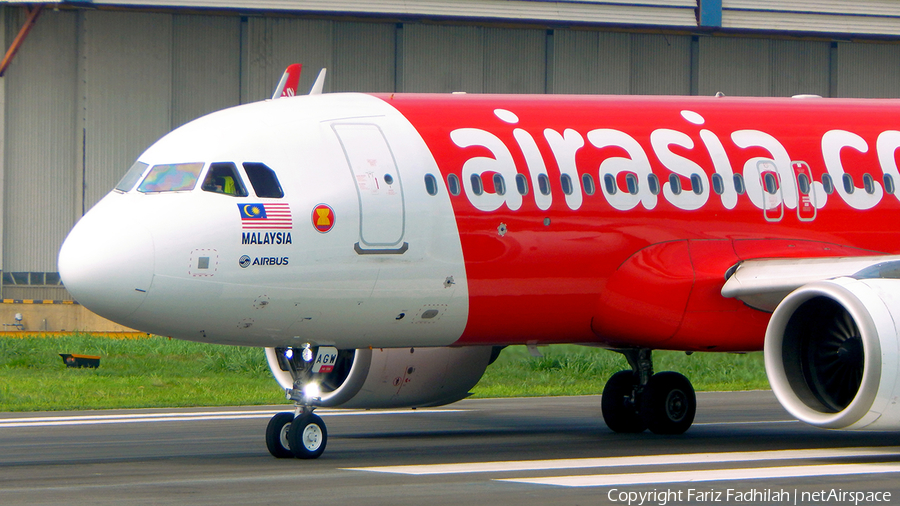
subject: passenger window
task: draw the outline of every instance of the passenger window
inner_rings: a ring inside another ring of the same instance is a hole
[[[171,164],[155,165],[150,171],[138,187],[138,191],[144,193],[178,191],[189,191],[194,189],[199,178],[200,173],[204,165],[203,163],[186,163],[182,164]]]
[[[653,195],[657,195],[660,193],[661,189],[660,183],[658,177],[654,174],[648,174],[648,187],[650,191]]]
[[[724,182],[722,176],[719,173],[713,174],[711,178],[713,190],[718,196],[724,194]]]
[[[538,181],[539,189],[542,195],[550,195],[551,191],[549,181],[549,177],[545,174],[541,173],[538,177]]]
[[[832,178],[829,174],[823,174],[822,178],[822,182],[823,188],[826,193],[830,195],[834,192],[834,186]]]
[[[561,187],[565,195],[571,195],[573,192],[573,187],[571,177],[567,174],[562,174],[560,178]]]
[[[842,178],[843,185],[844,189],[847,194],[851,194],[855,191],[855,187],[852,176],[849,174],[845,173]]]
[[[474,195],[479,196],[483,194],[483,186],[481,178],[479,174],[472,174],[470,178],[470,182],[473,190]]]
[[[526,177],[522,174],[517,174],[515,178],[517,189],[520,195],[528,195],[528,185]]]
[[[629,172],[626,176],[626,183],[628,191],[631,195],[637,195],[638,191],[638,179],[636,175]]]
[[[798,182],[799,190],[802,195],[808,195],[810,191],[810,182],[809,177],[805,174],[802,173],[798,175]]]
[[[271,168],[262,163],[244,162],[243,167],[257,196],[261,198],[282,198],[284,193],[275,173]]]
[[[587,173],[584,173],[581,178],[585,194],[589,196],[594,194],[595,190],[594,181],[591,175]]]
[[[669,182],[671,190],[674,195],[679,195],[682,191],[681,181],[679,175],[672,173],[669,177]]]
[[[895,190],[894,181],[892,175],[888,174],[884,174],[883,179],[885,191],[889,194],[894,194]]]
[[[447,177],[448,189],[450,193],[454,196],[460,195],[461,188],[459,178],[454,174],[449,174]]]
[[[745,192],[745,187],[743,177],[741,174],[734,174],[733,178],[733,182],[735,190],[738,195],[743,195]]]
[[[618,189],[617,184],[615,177],[611,174],[605,174],[604,177],[604,183],[607,194],[611,195],[615,195]]]
[[[502,175],[498,173],[495,173],[492,179],[493,181],[495,193],[498,195],[505,195],[506,192],[505,181]]]
[[[777,181],[775,176],[772,172],[768,172],[764,174],[764,181],[765,191],[771,195],[775,195],[777,191]]]
[[[691,178],[692,191],[697,195],[701,195],[704,190],[701,176],[698,174],[692,174],[690,180]]]
[[[203,183],[201,187],[203,191],[239,197],[246,197],[248,194],[241,180],[233,163],[227,162],[225,163],[215,163],[211,164]]]
[[[869,173],[865,173],[863,177],[864,187],[866,192],[871,195],[875,193],[875,186],[873,177]]]
[[[426,190],[429,195],[434,196],[438,193],[438,188],[435,176],[431,174],[425,174],[425,182]]]
[[[139,161],[134,163],[116,186],[115,189],[123,192],[127,192],[133,189],[135,185],[143,174],[144,172],[150,165]]]

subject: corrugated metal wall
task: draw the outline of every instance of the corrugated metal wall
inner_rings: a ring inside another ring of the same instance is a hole
[[[396,91],[419,92],[679,94],[778,95],[813,93],[828,96],[900,97],[900,44],[628,32],[581,29],[557,29],[414,23],[344,21],[269,16],[251,17],[92,10],[44,12],[0,86],[5,92],[5,144],[1,144],[4,177],[3,198],[2,265],[4,276],[4,297],[43,293],[42,283],[52,285],[57,251],[68,230],[81,213],[108,192],[142,150],[171,129],[208,112],[245,102],[268,98],[286,65],[296,62],[305,64],[299,90],[307,91],[321,67],[330,69],[325,91]],[[5,38],[8,46],[24,19],[22,7],[5,7]]]
[[[397,91],[410,92],[428,92],[449,93],[457,91],[472,93],[484,92],[484,33],[482,27],[415,24],[405,24],[402,29],[400,49],[400,77]]]
[[[522,29],[484,28],[484,93],[545,93],[546,76],[546,33],[542,30]]]
[[[830,96],[830,42],[794,40],[777,40],[753,38],[703,37],[698,40],[700,58],[698,64],[698,95],[711,95],[721,91],[727,95],[752,96],[790,96],[798,94],[818,94],[824,96]]]
[[[301,62],[303,66],[299,88],[302,93],[310,88],[321,68],[329,69],[324,91],[395,91],[396,40],[397,35],[394,23],[337,22],[326,20],[285,19],[268,18],[249,18],[246,27],[246,42],[244,50],[244,66],[247,70],[243,76],[244,92],[241,101],[248,102],[270,98],[275,84],[289,64]]]
[[[59,246],[76,219],[75,206],[77,165],[76,160],[77,61],[75,12],[49,12],[37,24],[4,78],[6,87],[6,117],[3,243],[4,271],[56,271],[56,259]],[[14,37],[25,18],[14,9],[7,20],[7,39]]]
[[[173,21],[173,51],[172,98],[171,109],[172,127],[177,127],[191,120],[211,112],[240,104],[241,34],[241,22],[238,16],[213,16],[175,15]]]
[[[870,44],[848,43],[837,43],[836,59],[837,75],[835,96],[844,97],[886,98],[900,97],[900,45],[894,44]]]
[[[397,31],[394,24],[379,23],[336,22],[334,26],[332,54],[332,64],[329,68],[332,91],[340,91],[395,92]],[[309,68],[308,73],[312,78],[318,73],[319,68]]]
[[[244,29],[246,33],[244,46],[243,83],[241,99],[245,103],[270,98],[276,84],[287,66],[293,63],[302,63],[304,67],[299,86],[299,90],[308,90],[314,81],[315,75],[320,68],[331,68],[333,61],[333,22],[325,20],[312,20],[266,17],[264,18],[249,18]],[[327,80],[324,91],[331,91],[331,80]]]
[[[552,40],[552,83],[549,91],[555,93],[578,94],[627,94],[630,90],[631,62],[630,45],[630,34],[622,33],[608,33],[592,31],[559,31],[554,32]]]
[[[631,86],[630,93],[637,94],[687,95],[691,93],[692,59],[691,53],[692,43],[690,36],[651,34],[631,34]]]
[[[108,192],[125,172],[135,158],[157,139],[171,130],[173,47],[172,15],[166,14],[131,12],[85,11],[82,18],[84,103],[84,208],[88,209]]]
[[[580,30],[556,30],[551,37],[552,62],[549,91],[553,93],[622,94],[653,94],[684,95],[690,93],[691,77],[691,40],[689,36],[677,35],[615,33]]]

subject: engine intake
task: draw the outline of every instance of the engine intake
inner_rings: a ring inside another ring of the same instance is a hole
[[[864,429],[900,429],[900,408],[896,401],[900,386],[897,320],[900,316],[900,279],[839,279],[810,283],[789,294],[776,308],[767,328],[764,351],[767,375],[774,393],[786,410],[802,421],[825,428]]]
[[[319,386],[321,400],[318,405],[326,407],[341,407],[363,409],[436,406],[451,403],[468,396],[470,390],[481,378],[486,368],[495,356],[490,346],[458,348],[409,348],[340,350],[334,369],[327,373],[313,373],[285,348],[265,348],[269,366],[276,380],[285,389],[294,388],[294,373],[303,385],[314,382]],[[291,372],[292,359],[295,373]]]

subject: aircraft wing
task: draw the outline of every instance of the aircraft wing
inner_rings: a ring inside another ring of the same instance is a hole
[[[757,259],[744,261],[738,264],[726,274],[727,280],[721,291],[723,296],[740,300],[749,306],[767,312],[772,312],[789,293],[811,282],[842,277],[871,278],[891,278],[900,277],[900,255],[880,255],[858,257],[826,258]]]

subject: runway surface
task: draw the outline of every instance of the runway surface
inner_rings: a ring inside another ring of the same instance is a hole
[[[316,461],[271,458],[262,439],[268,419],[282,407],[213,408],[42,413],[0,413],[0,501],[1,505],[76,504],[332,504],[450,505],[485,504],[493,506],[623,504],[887,504],[900,502],[900,433],[861,433],[833,432],[812,428],[789,418],[770,392],[698,393],[698,414],[694,426],[682,436],[625,435],[609,432],[599,414],[599,397],[467,400],[442,408],[380,412],[319,410],[329,429],[326,453]]]

